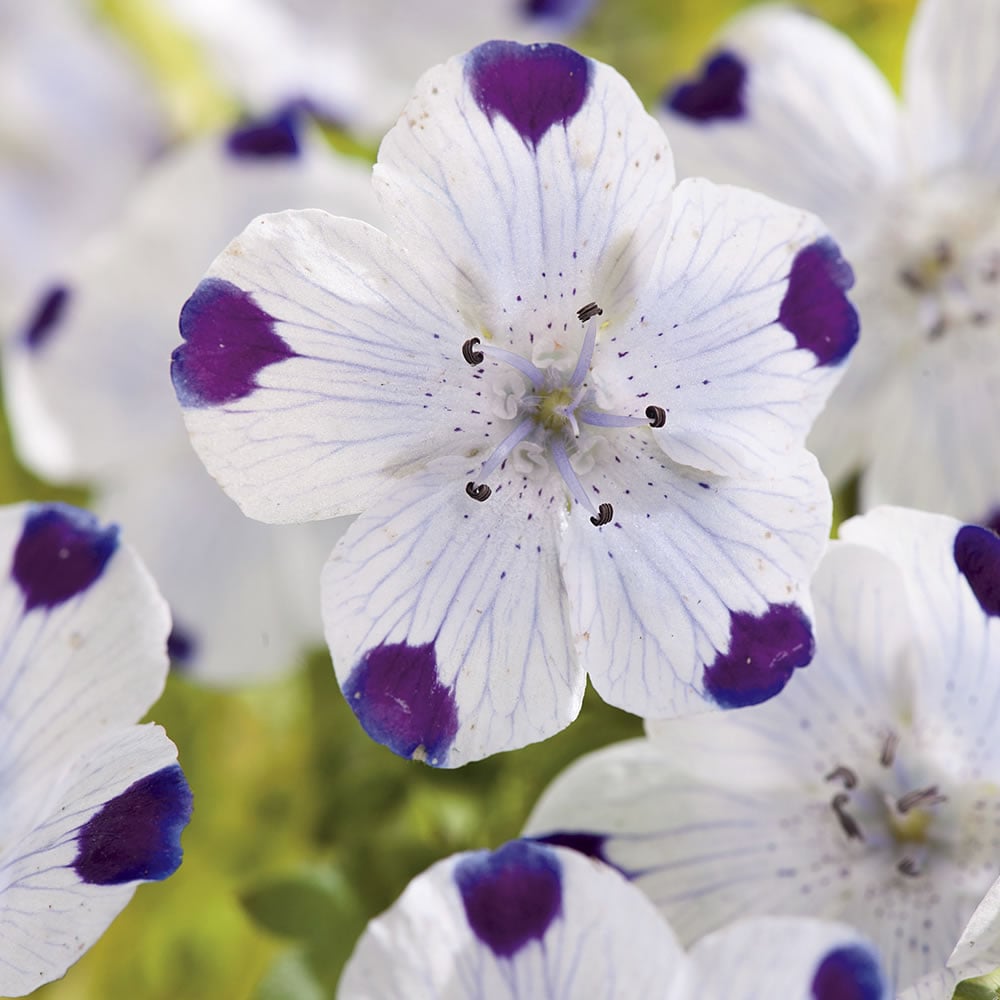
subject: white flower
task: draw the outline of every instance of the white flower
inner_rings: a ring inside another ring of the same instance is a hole
[[[849,371],[809,440],[835,487],[860,470],[862,506],[895,502],[982,522],[1000,511],[1000,463],[986,446],[1000,420],[1000,177],[1000,5],[993,0],[921,0],[908,43],[901,107],[875,67],[847,40],[814,18],[783,8],[759,7],[724,30],[699,79],[671,90],[662,110],[683,170],[747,185],[820,213],[849,255],[858,275],[857,301],[865,333]]]
[[[259,219],[221,255],[184,309],[172,375],[194,443],[206,466],[249,515],[274,522],[323,518],[362,510],[325,569],[323,595],[327,635],[343,690],[369,734],[404,755],[448,766],[546,737],[576,717],[588,671],[602,697],[629,710],[660,716],[764,700],[812,653],[806,584],[825,541],[830,515],[827,487],[802,441],[856,337],[856,316],[844,295],[851,273],[816,218],[752,194],[692,180],[673,190],[673,167],[664,135],[617,73],[564,47],[492,42],[429,72],[381,149],[374,182],[397,238],[355,221],[304,211]]]
[[[882,507],[845,523],[814,578],[817,659],[772,702],[733,713],[650,725],[647,740],[626,743],[583,760],[554,783],[535,810],[529,831],[585,831],[592,852],[623,869],[646,891],[687,942],[744,914],[806,914],[853,923],[876,942],[898,989],[944,966],[973,910],[1000,870],[1000,749],[993,735],[1000,697],[1000,542],[992,532],[941,516]]]
[[[605,1000],[752,1000],[761,996],[793,1000],[889,1000],[877,955],[868,943],[847,927],[807,919],[747,921],[704,939],[686,956],[670,929],[646,899],[614,871],[571,850],[515,840],[494,851],[469,852],[440,861],[415,879],[390,909],[370,924],[345,968],[337,993],[340,1000],[532,1000],[536,998]]]
[[[94,487],[94,504],[100,515],[122,523],[170,602],[175,628],[170,645],[176,664],[204,682],[232,684],[260,679],[290,668],[305,645],[323,641],[316,588],[325,553],[343,530],[344,523],[278,529],[250,522],[218,488],[191,449],[169,380],[169,352],[176,340],[177,315],[186,295],[218,248],[261,212],[292,206],[320,205],[377,218],[367,167],[334,154],[297,111],[288,110],[178,149],[157,166],[135,193],[120,224],[95,238],[47,292],[6,347],[4,377],[16,447],[23,460],[39,474],[58,481],[86,481]]]
[[[21,996],[58,977],[91,946],[130,899],[139,881],[166,879],[181,862],[180,835],[190,816],[192,796],[176,760],[176,749],[157,725],[135,725],[162,691],[167,671],[168,610],[149,576],[130,550],[119,544],[117,527],[103,527],[88,513],[60,505],[21,505],[0,510],[0,544],[7,573],[0,585],[0,994]]]

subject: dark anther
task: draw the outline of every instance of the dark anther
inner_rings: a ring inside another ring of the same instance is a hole
[[[909,792],[898,799],[896,804],[898,811],[902,814],[919,805],[933,805],[947,801],[947,797],[940,794],[935,784],[926,788]]]
[[[462,347],[462,352],[464,360],[471,366],[475,366],[481,364],[484,359],[484,354],[477,349],[480,344],[480,338],[474,337],[466,341]]]
[[[603,315],[603,310],[594,302],[590,302],[577,311],[578,318],[581,322],[585,322],[597,315]]]
[[[916,862],[911,858],[906,856],[897,863],[897,869],[900,873],[914,878],[920,874],[920,870]]]
[[[824,780],[829,781],[837,780],[842,781],[844,787],[849,790],[856,787],[858,779],[854,771],[844,766],[840,765],[835,768],[825,776]]]
[[[645,414],[653,428],[661,428],[665,425],[666,419],[666,412],[662,407],[651,405],[646,408]]]
[[[899,272],[900,281],[904,284],[907,289],[913,292],[918,292],[923,291],[926,287],[925,281],[915,269],[909,268],[905,268]]]
[[[848,838],[853,839],[864,840],[863,834],[855,819],[846,812],[845,807],[851,798],[845,793],[839,793],[831,800],[831,806],[841,826]]]
[[[611,504],[607,503],[600,503],[598,510],[598,515],[590,518],[591,523],[596,526],[601,526],[610,523],[613,517],[613,508]]]
[[[896,750],[898,746],[899,738],[895,733],[890,731],[885,738],[880,755],[880,764],[884,767],[891,767],[894,761]]]
[[[488,499],[492,492],[490,487],[484,483],[478,485],[473,482],[468,482],[465,489],[468,496],[477,501],[482,502]]]

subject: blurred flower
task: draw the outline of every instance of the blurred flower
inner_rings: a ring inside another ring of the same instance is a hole
[[[194,444],[211,472],[251,517],[290,522],[364,511],[325,569],[323,595],[327,635],[342,688],[368,734],[400,754],[447,767],[543,738],[566,726],[578,713],[587,670],[604,699],[632,711],[659,716],[768,699],[812,656],[806,584],[826,539],[830,516],[827,486],[802,442],[856,338],[856,316],[845,296],[851,272],[816,218],[747,192],[693,181],[673,189],[673,163],[663,134],[616,72],[563,47],[491,42],[430,71],[381,148],[374,181],[396,237],[317,211],[259,219],[220,256],[183,311],[172,375]]]
[[[874,940],[898,989],[944,966],[971,914],[1000,869],[1000,748],[994,736],[1000,693],[1000,539],[987,529],[961,525],[948,517],[882,507],[845,523],[814,578],[817,660],[772,702],[730,714],[648,725],[648,740],[623,743],[578,762],[546,792],[527,826],[534,833],[559,831],[556,842],[582,844],[629,875],[654,900],[685,941],[692,941],[742,915],[803,914],[851,922]]]
[[[175,629],[170,647],[176,663],[204,682],[233,683],[259,679],[289,668],[306,643],[319,643],[323,638],[316,589],[324,555],[343,529],[343,523],[287,528],[264,527],[248,520],[217,487],[193,453],[168,379],[169,351],[176,341],[176,321],[182,302],[216,251],[259,213],[287,207],[319,205],[376,218],[368,168],[333,153],[297,110],[288,111],[188,145],[165,158],[133,196],[121,224],[97,237],[39,302],[7,349],[4,368],[7,396],[18,454],[34,471],[55,480],[93,483],[97,511],[123,524],[156,578],[173,610]]]
[[[6,325],[11,312],[37,291],[37,284],[63,262],[84,236],[113,217],[130,185],[163,145],[167,127],[155,102],[151,83],[121,45],[75,0],[42,0],[36,3],[0,0],[0,98],[4,111],[0,127],[0,303],[0,320]]]
[[[342,1000],[378,1000],[405,996],[414,1000],[521,1000],[540,997],[565,1000],[582,996],[647,1000],[701,1000],[720,997],[736,1000],[765,996],[794,1000],[889,1000],[876,953],[854,931],[842,926],[803,919],[747,921],[704,939],[686,956],[670,929],[645,898],[614,871],[571,850],[515,840],[493,852],[477,851],[446,858],[415,879],[391,908],[368,926],[344,972],[337,995]]]
[[[379,135],[396,119],[412,90],[414,81],[425,68],[488,38],[504,38],[531,41],[561,38],[578,27],[589,14],[595,0],[421,0],[420,4],[393,0],[271,0],[161,0],[165,9],[201,42],[220,76],[249,106],[263,110],[283,102],[307,100],[322,117],[370,135]]]
[[[811,17],[785,8],[758,7],[726,28],[698,78],[670,90],[662,111],[684,171],[748,185],[819,213],[845,247],[858,273],[857,300],[865,333],[847,374],[809,439],[835,487],[860,470],[862,507],[895,502],[980,521],[1000,512],[1000,462],[982,443],[993,439],[1000,417],[1000,168],[1000,5],[994,0],[922,0],[908,41],[902,109],[879,72],[849,41]]]
[[[151,579],[130,550],[120,546],[117,527],[101,527],[90,514],[63,505],[20,505],[0,511],[0,539],[8,574],[0,589],[0,873],[0,994],[21,996],[58,977],[92,945],[131,898],[139,881],[165,879],[181,862],[180,834],[191,814],[191,795],[176,759],[176,749],[158,725],[135,725],[161,693],[167,673],[168,612]]]

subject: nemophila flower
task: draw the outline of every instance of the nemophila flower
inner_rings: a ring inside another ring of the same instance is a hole
[[[5,110],[0,138],[0,316],[3,325],[52,269],[61,265],[82,238],[114,216],[126,192],[164,142],[166,126],[155,99],[151,80],[105,27],[75,0],[44,0],[38,3],[7,2],[0,4],[0,102]]]
[[[571,849],[515,840],[492,852],[483,850],[457,855],[437,863],[413,881],[394,906],[368,926],[345,969],[337,991],[341,1000],[378,1000],[405,996],[417,1000],[500,1000],[507,998],[628,998],[636,1000],[689,1000],[720,997],[742,1000],[765,996],[801,1000],[879,1000],[889,997],[878,959],[870,945],[848,927],[805,919],[748,921],[702,940],[686,955],[671,930],[641,893],[607,866],[594,863]]]
[[[326,118],[377,137],[394,122],[412,90],[413,81],[428,67],[489,38],[507,38],[528,41],[562,38],[580,26],[596,4],[593,0],[423,0],[418,5],[399,0],[250,0],[161,0],[166,10],[201,43],[220,77],[250,106],[264,109],[289,101],[306,99]]]
[[[851,272],[816,218],[750,193],[692,180],[675,189],[666,137],[616,72],[560,46],[492,42],[427,73],[380,151],[374,182],[395,235],[319,212],[286,213],[258,220],[225,250],[185,307],[172,375],[193,442],[211,472],[251,517],[274,521],[308,520],[365,510],[338,545],[323,574],[325,628],[342,688],[367,732],[399,753],[446,767],[546,737],[576,717],[588,672],[602,697],[629,710],[659,716],[760,701],[776,693],[813,650],[805,585],[825,541],[830,515],[827,487],[802,441],[856,337],[856,317],[844,294]]]
[[[647,892],[686,942],[748,914],[807,914],[854,923],[877,943],[897,988],[943,967],[975,907],[1000,870],[1000,753],[993,732],[1000,701],[1000,542],[992,532],[945,517],[891,507],[846,522],[814,577],[817,659],[772,702],[723,715],[649,725],[648,739],[619,745],[578,762],[546,792],[527,828],[534,833],[574,832],[574,840],[623,870]]]
[[[152,581],[131,550],[120,543],[116,526],[103,527],[88,513],[61,505],[20,505],[0,510],[0,546],[7,571],[0,586],[0,959],[0,995],[21,996],[58,977],[92,945],[131,898],[139,881],[165,879],[181,862],[180,835],[191,814],[191,794],[176,760],[176,748],[156,724],[135,725],[161,693],[167,673],[168,612]]]
[[[981,449],[1000,420],[1000,118],[995,112],[1000,84],[1000,6],[992,0],[922,0],[907,44],[902,107],[879,72],[852,44],[819,21],[785,8],[756,8],[723,31],[699,76],[668,91],[662,111],[683,171],[750,186],[818,212],[843,245],[858,274],[857,302],[866,333],[847,373],[809,440],[835,486],[860,471],[861,504],[898,503],[981,521],[1000,507],[1000,464]]]
[[[121,523],[155,575],[173,610],[175,629],[170,646],[176,663],[199,679],[219,684],[259,679],[290,667],[305,644],[323,642],[316,589],[325,554],[343,529],[343,523],[277,528],[253,523],[219,490],[191,449],[169,379],[169,360],[181,304],[215,252],[258,213],[289,206],[322,205],[375,218],[367,167],[334,154],[294,108],[177,150],[152,172],[130,202],[122,224],[97,238],[40,300],[7,347],[3,372],[17,451],[32,469],[54,480],[91,483],[96,511]]]

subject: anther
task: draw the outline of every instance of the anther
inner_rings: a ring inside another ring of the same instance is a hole
[[[607,503],[600,503],[597,516],[590,517],[591,523],[596,526],[601,526],[610,523],[613,517],[613,508],[611,504]]]
[[[852,770],[845,766],[841,765],[835,768],[823,778],[826,781],[832,781],[837,780],[842,781],[844,787],[849,790],[856,787],[858,781],[856,773]]]
[[[897,863],[897,870],[902,874],[912,877],[919,876],[920,870],[916,862],[911,857],[906,856]]]
[[[645,415],[649,420],[651,428],[662,428],[666,422],[666,412],[662,407],[651,405],[646,408]]]
[[[577,311],[578,318],[581,322],[585,322],[597,315],[603,315],[603,309],[598,306],[596,302],[590,302]]]
[[[473,337],[466,341],[462,347],[462,352],[464,360],[471,366],[475,366],[481,364],[485,357],[483,353],[477,349],[481,342],[478,337]]]
[[[898,747],[899,739],[895,733],[890,731],[885,738],[882,747],[879,760],[882,767],[889,767],[893,764],[897,747]]]
[[[845,793],[839,793],[831,800],[831,806],[843,830],[849,839],[865,840],[863,834],[855,819],[848,814],[844,808],[851,798]]]
[[[947,797],[940,794],[935,784],[924,789],[912,791],[899,798],[896,803],[897,810],[902,814],[919,805],[933,805],[947,801]]]
[[[489,498],[492,492],[491,488],[484,483],[478,485],[473,482],[468,482],[465,489],[468,496],[476,501],[483,502]]]

